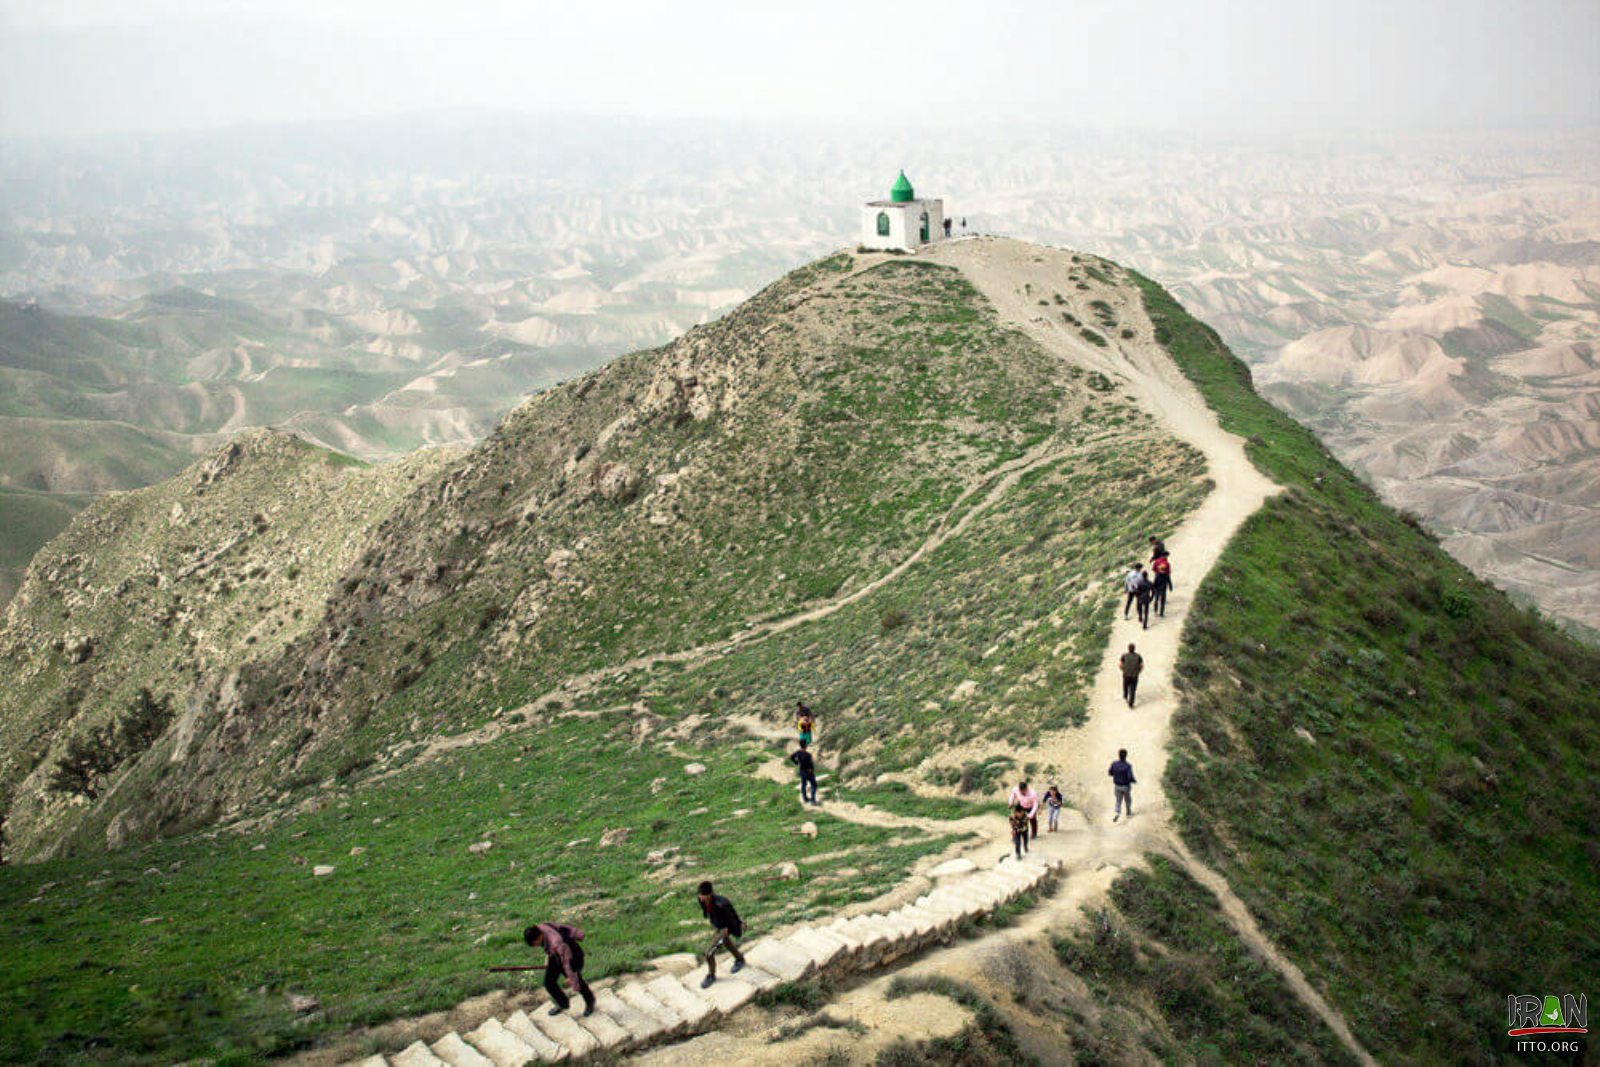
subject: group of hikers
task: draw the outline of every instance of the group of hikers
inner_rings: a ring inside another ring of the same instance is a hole
[[[590,1016],[595,1010],[595,996],[583,976],[584,954],[581,943],[584,936],[582,929],[568,924],[546,922],[525,928],[523,936],[528,947],[545,951],[544,987],[551,997],[550,1016],[560,1015],[570,1007],[570,995],[561,988],[560,979],[564,976],[568,985],[584,1002],[583,1016]],[[708,989],[716,980],[716,953],[725,949],[734,960],[730,973],[737,973],[745,967],[745,958],[737,943],[744,933],[743,923],[734,906],[726,897],[716,894],[711,881],[702,881],[697,888],[697,899],[701,912],[713,928],[712,940],[702,954],[708,972],[699,985]]]
[[[1019,860],[1030,851],[1029,844],[1039,836],[1038,813],[1041,806],[1047,811],[1047,832],[1057,832],[1064,799],[1058,786],[1052,783],[1041,796],[1031,788],[1027,780],[1022,780],[1012,790],[1007,801],[1010,810],[1009,821],[1014,857]],[[1108,775],[1113,781],[1115,810],[1112,822],[1120,821],[1124,813],[1132,818],[1131,786],[1137,783],[1132,767],[1127,758],[1127,749],[1119,749],[1116,760],[1109,766]]]
[[[1170,558],[1164,543],[1152,535],[1149,539],[1152,554],[1149,565],[1135,564],[1123,578],[1126,597],[1124,608],[1124,620],[1128,619],[1131,610],[1137,608],[1137,617],[1143,628],[1148,629],[1152,609],[1158,617],[1164,617],[1168,593],[1174,587]]]
[[[558,1015],[570,1008],[570,997],[560,984],[562,976],[583,1001],[586,1017],[595,1010],[595,997],[583,976],[582,929],[566,924],[547,922],[525,928],[525,944],[546,953],[544,985],[552,1000],[550,1015]],[[713,937],[702,955],[708,971],[700,986],[708,989],[716,980],[716,954],[725,949],[734,961],[730,971],[737,974],[746,964],[738,943],[745,929],[736,909],[726,897],[716,894],[709,880],[698,885],[697,900],[702,914],[713,928]],[[1022,779],[1008,796],[1010,832],[1015,859],[1020,860],[1040,833],[1038,817],[1041,806],[1046,812],[1046,832],[1057,832],[1064,799],[1058,785],[1050,784],[1041,797]],[[1141,625],[1148,629],[1150,610],[1164,618],[1167,593],[1173,586],[1168,552],[1159,538],[1151,537],[1150,575],[1143,564],[1131,569],[1125,579],[1127,595],[1123,618],[1137,605]],[[801,800],[806,804],[818,804],[815,760],[810,748],[815,741],[816,720],[802,700],[796,706],[797,749],[788,756],[799,772]],[[1137,782],[1126,749],[1121,749],[1107,771],[1114,787],[1114,822],[1132,814],[1131,788]],[[1123,697],[1132,708],[1143,661],[1132,642],[1119,661],[1123,677]]]

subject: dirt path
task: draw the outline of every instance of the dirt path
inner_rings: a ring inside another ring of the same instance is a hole
[[[1159,346],[1136,293],[1098,286],[1085,294],[1066,280],[1074,268],[1071,253],[1007,240],[977,239],[940,243],[925,255],[958,268],[994,305],[999,315],[1058,357],[1107,376],[1175,435],[1202,453],[1215,488],[1200,507],[1164,539],[1174,560],[1175,584],[1164,615],[1145,630],[1134,620],[1116,620],[1091,697],[1088,722],[1082,728],[1048,733],[1016,759],[1059,769],[1059,784],[1075,810],[1063,812],[1061,833],[1041,835],[1034,851],[1065,862],[1069,873],[1056,893],[1014,927],[927,955],[899,973],[915,976],[935,975],[987,984],[1009,954],[1027,953],[1104,901],[1115,876],[1153,852],[1171,857],[1217,897],[1223,915],[1239,936],[1335,1034],[1360,1063],[1373,1063],[1344,1020],[1264,934],[1224,878],[1192,857],[1171,826],[1162,784],[1171,719],[1179,704],[1172,677],[1192,595],[1237,530],[1279,488],[1248,462],[1243,440],[1224,431],[1203,399]],[[845,1044],[853,1062],[865,1062],[897,1037],[925,1038],[926,1012],[892,1010],[886,975],[850,990],[829,1008],[838,1017],[870,1023],[869,1040],[859,1045],[826,1030],[773,1046],[767,1034],[724,1031],[650,1054],[642,1062],[660,1065],[698,1063],[708,1056],[751,1062],[793,1062]],[[1136,337],[1094,347],[1062,318],[1057,292],[1066,298],[1079,321],[1092,322],[1089,299],[1105,300]],[[1108,765],[1124,747],[1138,773],[1134,817],[1113,822]],[[1135,708],[1123,702],[1118,659],[1129,643],[1135,643],[1146,664]],[[830,815],[880,826],[923,828],[925,821],[830,802]],[[1001,819],[976,820],[986,848],[999,854],[1010,847]]]
[[[451,752],[487,743],[522,728],[510,720],[534,722],[555,703],[569,704],[610,679],[663,664],[695,665],[832,615],[891,584],[948,541],[961,535],[974,521],[996,505],[1029,471],[1075,454],[1080,448],[1065,446],[1054,437],[1023,454],[971,480],[927,537],[895,567],[856,589],[793,614],[757,623],[725,640],[672,652],[652,653],[571,677],[536,699],[483,726],[461,733],[433,739],[404,764],[373,775],[368,782],[380,781]]]
[[[1116,875],[1154,853],[1169,856],[1215,894],[1232,928],[1334,1032],[1358,1062],[1373,1063],[1341,1016],[1265,936],[1225,879],[1192,857],[1173,831],[1162,786],[1171,718],[1179,705],[1171,680],[1192,595],[1236,531],[1278,488],[1246,459],[1243,440],[1222,430],[1211,410],[1158,344],[1138,296],[1126,287],[1096,286],[1084,293],[1067,281],[1073,254],[1014,241],[983,238],[940,243],[923,255],[958,268],[992,303],[1001,317],[1063,360],[1108,376],[1139,406],[1204,455],[1214,490],[1178,529],[1166,536],[1176,583],[1164,616],[1144,630],[1136,621],[1116,620],[1090,699],[1088,722],[1081,728],[1047,733],[1017,759],[1055,767],[1073,810],[1063,811],[1061,833],[1041,835],[1034,851],[1065,862],[1069,873],[1054,894],[1012,928],[926,954],[897,973],[935,975],[987,985],[1007,953],[1037,954],[1050,935],[1080,921],[1086,909],[1102,904]],[[778,1044],[749,1021],[639,1056],[641,1062],[662,1065],[706,1062],[793,1063],[844,1044],[853,1062],[864,1062],[899,1037],[917,1040],[949,1029],[933,1020],[951,1018],[949,1002],[890,1001],[887,975],[868,980],[830,1003],[828,1013],[869,1027],[861,1038],[823,1029]],[[607,679],[662,663],[697,663],[832,614],[893,582],[995,505],[1027,471],[1071,453],[1049,442],[967,485],[938,527],[895,568],[848,594],[784,618],[761,623],[723,642],[671,653],[654,654],[569,679],[525,708],[533,711],[585,694]],[[831,800],[823,810],[847,821],[933,833],[972,830],[982,835],[975,849],[1005,852],[1010,845],[1000,818],[945,821],[905,816]],[[1081,322],[1092,322],[1091,298],[1111,304],[1119,325],[1135,330],[1133,339],[1111,339],[1105,349],[1090,344],[1062,318],[1058,292]],[[1107,765],[1125,747],[1138,775],[1134,817],[1113,822]],[[1118,658],[1132,641],[1146,662],[1135,708],[1122,701]],[[517,727],[499,722],[433,743],[423,758],[493,739]],[[737,722],[759,738],[787,740],[788,734],[754,718]],[[787,767],[774,760],[763,772],[787,780]]]

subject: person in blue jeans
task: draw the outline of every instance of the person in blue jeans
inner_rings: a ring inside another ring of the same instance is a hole
[[[1114,822],[1119,821],[1125,806],[1127,815],[1131,818],[1132,813],[1131,796],[1131,786],[1137,782],[1131,765],[1127,760],[1127,749],[1118,749],[1118,759],[1111,764],[1108,773],[1114,783],[1115,805]]]
[[[802,738],[798,748],[789,758],[797,767],[799,772],[802,803],[817,804],[817,784],[814,760],[808,749],[808,742]]]

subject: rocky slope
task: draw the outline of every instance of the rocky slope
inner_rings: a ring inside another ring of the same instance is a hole
[[[100,498],[34,559],[0,629],[0,656],[10,681],[0,697],[0,789],[8,798],[7,838],[49,849],[61,829],[83,813],[85,797],[51,790],[49,780],[68,737],[83,737],[120,719],[144,688],[172,709],[159,753],[131,752],[108,776],[100,804],[117,804],[127,817],[109,820],[106,843],[116,846],[132,824],[140,824],[146,777],[188,772],[206,685],[230,691],[249,664],[278,656],[320,619],[342,573],[360,557],[377,523],[408,493],[450,458],[448,451],[423,452],[396,464],[374,469],[284,434],[261,430],[244,433],[174,478],[147,489]]]
[[[166,579],[94,511],[40,558],[5,630],[6,651],[24,679],[0,713],[19,739],[3,782],[13,790],[10,837],[24,855],[181,827],[374,763],[405,762],[436,736],[484,726],[574,676],[727,638],[765,619],[850,593],[892,566],[987,477],[1082,450],[1086,469],[1070,483],[1057,471],[1030,485],[1042,508],[1053,484],[1081,484],[1115,456],[1142,457],[1143,482],[1169,476],[1191,486],[1199,469],[1102,381],[1060,364],[996,322],[986,303],[949,267],[841,254],[796,272],[723,318],[658,351],[636,353],[528,401],[470,454],[361,476],[398,492],[381,507],[354,507],[349,492],[294,495],[304,541],[293,550],[319,563],[298,573],[297,599],[250,591],[258,575],[288,574],[292,559],[244,555],[256,520],[208,485],[214,458],[179,479],[106,508],[139,529],[167,523],[185,584],[137,610],[138,627],[123,634],[89,610]],[[181,726],[88,808],[53,795],[43,784],[67,743],[131,698],[139,683],[131,673],[100,675],[112,648],[124,658],[178,657],[159,688],[187,709]],[[1023,644],[1010,713],[1059,700],[1091,667],[1099,651],[1082,625],[1083,641],[1052,641],[1061,663],[1038,662],[1033,638]],[[1114,557],[1103,543],[1055,579],[1075,583]],[[81,583],[83,603],[49,615],[50,590]],[[1136,490],[1105,466],[1106,487],[1082,492],[1085,501]],[[288,522],[262,512],[279,543],[290,552]],[[1185,493],[1138,506],[1136,514],[1183,506]],[[240,496],[256,508],[290,503],[271,492]],[[927,756],[903,743],[884,770]],[[904,638],[915,639],[924,624],[908,618]],[[858,753],[868,774],[876,740]],[[177,508],[185,491],[208,494]],[[1047,612],[1047,586],[1032,583]],[[76,663],[85,641],[97,651]]]

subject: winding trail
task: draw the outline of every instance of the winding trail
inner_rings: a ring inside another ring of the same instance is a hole
[[[1245,457],[1244,440],[1223,430],[1212,411],[1158,343],[1136,291],[1126,284],[1080,291],[1066,276],[1079,268],[1072,253],[1005,239],[969,238],[935,244],[918,255],[960,269],[1003,319],[1060,359],[1108,377],[1136,404],[1204,456],[1214,489],[1165,541],[1173,557],[1175,586],[1165,612],[1148,630],[1118,617],[1112,629],[1082,727],[1043,733],[1031,748],[1010,751],[1018,760],[1053,767],[1072,807],[1062,811],[1062,833],[1040,835],[1033,852],[1067,867],[1058,889],[1009,928],[931,951],[896,972],[902,975],[947,977],[984,984],[1006,953],[1038,953],[1050,936],[1082,921],[1086,911],[1103,903],[1116,876],[1156,853],[1172,859],[1217,897],[1222,915],[1239,937],[1337,1037],[1358,1063],[1373,1064],[1341,1015],[1266,936],[1224,878],[1191,855],[1172,826],[1163,784],[1171,722],[1179,702],[1172,680],[1192,596],[1243,522],[1280,490]],[[1073,454],[1054,439],[970,482],[928,538],[894,568],[852,592],[791,615],[760,622],[724,641],[670,653],[647,655],[568,679],[520,710],[535,712],[586,694],[608,679],[661,664],[696,664],[833,614],[895,581],[1001,501],[1026,472]],[[901,1037],[915,1040],[952,1030],[952,1007],[944,998],[888,998],[889,974],[865,980],[829,1003],[828,1014],[867,1026],[866,1034],[848,1038],[853,1063]],[[636,1061],[664,1067],[698,1067],[706,1061],[791,1064],[838,1046],[838,1031],[819,1030],[780,1043],[735,1021],[723,1029],[639,1054]],[[825,812],[848,821],[932,833],[971,832],[980,836],[967,849],[975,858],[1009,850],[1009,837],[1000,818],[945,820],[904,816],[825,798]],[[1135,336],[1094,347],[1062,318],[1057,292],[1082,322],[1093,322],[1089,299],[1105,300]],[[1106,766],[1125,747],[1139,776],[1133,817],[1113,822]],[[435,740],[418,758],[427,759],[523,728],[498,719],[473,731]],[[1118,658],[1132,642],[1146,661],[1136,708],[1122,701]],[[765,740],[788,740],[789,732],[746,716],[732,723]],[[789,781],[787,765],[775,759],[763,772]]]
[[[1156,416],[1172,434],[1203,453],[1214,490],[1165,541],[1174,561],[1176,583],[1164,615],[1145,630],[1134,620],[1116,619],[1090,699],[1089,718],[1082,728],[1049,732],[1015,758],[1057,768],[1072,809],[1062,812],[1062,833],[1040,835],[1034,853],[1065,862],[1068,872],[1057,891],[1014,926],[981,939],[930,952],[898,973],[913,976],[934,975],[982,983],[1008,951],[1022,951],[1083,920],[1086,910],[1103,903],[1115,877],[1153,853],[1169,857],[1218,898],[1221,913],[1239,937],[1335,1035],[1360,1064],[1374,1063],[1340,1014],[1264,934],[1226,879],[1193,857],[1170,823],[1170,808],[1162,788],[1171,722],[1180,701],[1172,684],[1182,632],[1195,591],[1244,521],[1281,489],[1247,460],[1242,439],[1223,430],[1203,398],[1157,343],[1143,304],[1128,287],[1097,287],[1081,295],[1066,279],[1076,267],[1069,252],[1009,240],[979,238],[939,243],[920,255],[959,268],[1004,319],[1057,357],[1110,378],[1143,410]],[[690,1067],[713,1058],[751,1063],[790,1063],[836,1046],[839,1039],[826,1031],[773,1047],[765,1036],[722,1031],[647,1054],[640,1061],[659,1067]],[[870,1041],[852,1050],[868,1057],[899,1036],[914,1040],[928,1036],[926,1013],[894,1011],[886,975],[853,988],[829,1007],[836,1015],[868,1025]],[[1082,322],[1094,321],[1086,305],[1091,298],[1111,303],[1119,323],[1134,328],[1133,339],[1112,339],[1105,349],[1090,344],[1060,316],[1059,291]],[[1133,818],[1111,820],[1112,795],[1106,769],[1120,748],[1126,748],[1139,776]],[[830,801],[825,810],[843,819],[891,827],[971,829],[971,820],[943,824]],[[1146,664],[1135,708],[1123,702],[1118,659],[1129,643],[1135,643]],[[985,837],[972,851],[1008,852],[1010,842],[1000,819],[988,819],[976,826]]]
[[[1082,451],[1081,446],[1067,446],[1054,436],[1017,458],[1001,464],[971,480],[941,518],[934,530],[907,556],[887,572],[848,593],[826,600],[798,612],[758,622],[722,641],[669,652],[652,653],[569,677],[537,698],[476,729],[432,739],[403,763],[374,775],[368,781],[379,781],[449,753],[493,741],[523,727],[512,721],[517,712],[527,720],[558,702],[566,704],[593,691],[600,684],[627,674],[665,664],[694,665],[732,653],[754,643],[828,617],[869,596],[893,582],[953,538],[960,536],[973,522],[995,506],[1029,472]],[[970,501],[981,493],[975,504]]]

